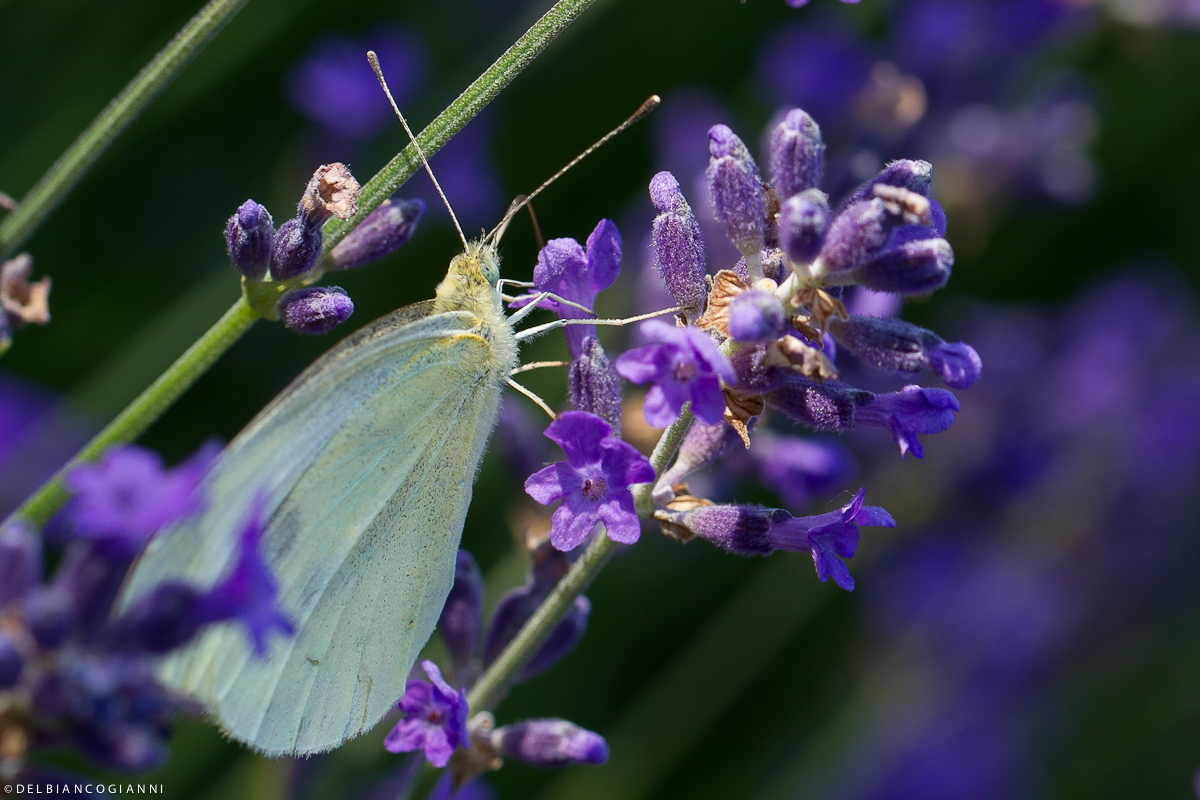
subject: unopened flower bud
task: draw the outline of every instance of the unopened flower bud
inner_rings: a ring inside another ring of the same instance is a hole
[[[875,176],[857,187],[842,203],[839,211],[855,203],[870,199],[875,196],[874,189],[876,185],[883,185],[903,188],[924,195],[928,195],[932,180],[932,165],[927,161],[901,159],[889,163]]]
[[[670,487],[685,480],[687,476],[712,462],[722,455],[733,443],[740,440],[733,427],[724,420],[712,425],[694,421],[680,446],[675,462],[659,479],[657,487]]]
[[[772,130],[769,145],[769,170],[773,187],[781,198],[789,198],[801,192],[818,187],[823,176],[825,149],[819,126],[804,110],[796,108],[789,111],[781,122]]]
[[[483,579],[476,561],[468,551],[460,549],[457,554],[454,583],[443,607],[438,625],[438,629],[452,658],[460,668],[470,664],[478,649],[482,616],[483,590]]]
[[[613,426],[614,435],[620,436],[621,396],[620,380],[598,339],[590,335],[582,341],[580,357],[572,360],[568,372],[568,398],[575,409],[599,416]]]
[[[311,272],[315,266],[320,255],[323,243],[323,233],[320,225],[310,225],[300,218],[294,218],[288,220],[281,225],[274,239],[270,263],[270,274],[276,280],[284,280],[300,276]]]
[[[22,597],[31,589],[40,583],[42,567],[41,546],[38,538],[31,527],[23,520],[18,518],[6,525],[0,532],[0,607]]]
[[[8,636],[0,632],[0,691],[12,688],[19,682],[23,666],[23,660],[20,653],[15,644]]]
[[[862,286],[877,291],[909,295],[931,292],[945,285],[949,278],[954,259],[953,249],[945,239],[929,239],[917,241],[906,242],[878,253],[872,258],[847,274],[847,278]]]
[[[535,719],[501,727],[490,734],[491,744],[505,756],[537,767],[556,768],[579,764],[603,765],[608,759],[609,748],[602,736],[562,719]]]
[[[737,295],[730,304],[728,323],[729,334],[735,341],[747,343],[769,341],[777,338],[783,334],[787,321],[781,301],[771,293],[756,289],[751,289]]]
[[[716,218],[724,226],[729,239],[739,251],[749,259],[757,256],[765,244],[766,202],[759,170],[746,146],[726,125],[718,124],[709,129],[710,162],[705,174]]]
[[[253,200],[248,198],[228,220],[225,235],[229,257],[234,266],[246,277],[254,279],[262,279],[266,274],[271,256],[274,233],[273,219],[267,209]]]
[[[26,627],[39,645],[47,649],[55,648],[65,641],[75,625],[75,614],[74,601],[70,593],[62,587],[53,586],[39,589],[28,596],[23,606],[23,616]]]
[[[655,175],[650,184],[650,196],[659,213],[654,220],[652,230],[652,244],[655,265],[675,303],[683,309],[690,321],[704,313],[707,297],[705,253],[699,225],[693,212],[680,190],[678,182],[670,172],[664,171]]]
[[[820,384],[798,375],[790,377],[781,387],[764,395],[767,403],[813,430],[841,432],[854,427],[856,420],[856,410],[859,402],[871,397],[870,393],[854,389],[834,381],[826,381]]]
[[[279,302],[278,307],[280,315],[286,327],[298,333],[309,335],[320,335],[328,332],[351,316],[354,306],[347,293],[340,287],[328,287],[320,286],[303,288],[284,295]]]
[[[781,206],[779,221],[779,232],[780,244],[791,260],[798,264],[807,264],[812,262],[820,252],[830,225],[830,212],[825,195],[818,190],[811,189],[791,197]]]
[[[848,320],[834,319],[830,321],[829,330],[838,342],[866,361],[884,369],[906,372],[917,372],[924,368],[938,373],[946,384],[955,388],[965,389],[975,383],[981,373],[981,362],[975,350],[964,343],[948,343],[932,332],[901,320],[852,315]]]
[[[387,199],[331,250],[329,258],[331,269],[340,270],[355,268],[383,258],[407,242],[413,235],[426,208],[424,201],[418,198],[413,200]]]
[[[527,681],[547,670],[572,651],[578,644],[585,634],[591,609],[591,602],[587,597],[580,595],[574,602],[516,678],[517,683]]]
[[[867,262],[884,248],[895,225],[894,219],[881,199],[875,198],[852,205],[833,219],[820,253],[825,273],[843,273]]]

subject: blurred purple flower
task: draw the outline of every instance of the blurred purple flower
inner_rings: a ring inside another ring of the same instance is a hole
[[[756,434],[751,451],[758,459],[762,484],[778,494],[786,507],[793,511],[802,510],[810,503],[814,495],[820,495],[835,489],[853,475],[854,465],[848,450],[842,445],[831,441],[806,439],[793,436],[777,436],[764,431]]]
[[[665,428],[677,418],[683,406],[690,401],[695,417],[709,424],[715,424],[723,419],[725,404],[720,383],[721,379],[732,384],[736,379],[732,365],[707,333],[695,327],[682,328],[652,319],[640,325],[640,333],[653,343],[622,353],[614,363],[618,373],[635,384],[654,383],[646,397],[643,410],[647,424],[653,427]]]
[[[389,752],[397,753],[423,750],[427,760],[436,767],[445,767],[457,746],[469,746],[467,726],[468,709],[465,688],[456,692],[443,678],[439,669],[432,661],[425,660],[420,663],[430,681],[410,680],[398,706],[405,715],[387,735],[384,746]]]
[[[302,60],[293,67],[286,79],[286,93],[293,107],[331,133],[344,140],[357,141],[371,137],[395,122],[394,114],[366,59],[367,50],[376,50],[385,76],[398,105],[403,109],[425,79],[426,55],[422,44],[414,34],[397,30],[380,30],[358,39],[339,34],[328,35],[316,40]]]
[[[199,512],[204,508],[204,498],[197,487],[221,450],[215,443],[207,443],[190,458],[171,470],[165,469],[157,453],[132,445],[118,445],[107,450],[99,462],[77,466],[66,476],[65,485],[75,495],[64,508],[62,514],[72,527],[74,535],[87,539],[105,540],[118,545],[132,553],[137,552],[152,536],[166,525]]]
[[[640,526],[629,487],[633,484],[652,482],[655,478],[654,471],[647,460],[631,445],[612,436],[612,426],[598,417],[583,412],[569,411],[561,414],[546,430],[545,435],[561,447],[568,457],[567,462],[557,462],[532,475],[525,483],[526,492],[539,503],[547,505],[561,499],[562,503],[552,516],[551,540],[556,548],[565,551],[578,547],[598,522],[604,522],[610,540],[626,544],[636,543],[640,535]]]
[[[490,148],[494,129],[494,117],[485,111],[475,117],[440,150],[429,159],[431,167],[451,204],[460,223],[470,235],[470,230],[494,224],[504,208],[506,198]],[[413,179],[414,185],[420,188],[430,216],[449,220],[445,208],[423,169]]]
[[[835,126],[841,123],[849,112],[858,91],[867,84],[873,59],[866,45],[843,28],[826,28],[818,31],[808,24],[788,27],[773,35],[760,49],[758,71],[771,100],[780,104],[800,107],[825,126]]]

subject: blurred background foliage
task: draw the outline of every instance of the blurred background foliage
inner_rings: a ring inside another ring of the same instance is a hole
[[[865,534],[861,555],[850,565],[860,584],[854,595],[817,582],[805,558],[735,559],[701,544],[682,547],[650,530],[611,565],[591,590],[591,628],[580,647],[553,671],[515,690],[499,711],[502,719],[558,715],[605,734],[613,759],[605,768],[545,773],[513,763],[487,779],[501,798],[881,797],[1193,797],[1192,775],[1200,764],[1200,606],[1194,583],[1121,619],[1122,637],[1072,649],[1029,713],[1035,718],[999,734],[1025,755],[1013,780],[981,792],[886,783],[857,790],[847,774],[885,771],[863,737],[884,738],[898,700],[922,698],[871,582],[893,548],[919,545],[938,509],[954,504],[956,454],[981,442],[964,392],[964,413],[951,431],[929,442],[926,461],[900,463],[891,449],[860,442],[869,501],[892,509],[900,526]],[[57,437],[25,449],[48,467],[99,422],[112,417],[236,298],[237,283],[224,254],[224,219],[248,196],[287,216],[312,169],[321,161],[344,159],[364,181],[404,143],[402,131],[391,123],[365,139],[331,137],[288,100],[295,69],[331,33],[377,48],[376,39],[399,35],[420,42],[424,79],[414,82],[405,105],[415,129],[428,121],[550,4],[544,0],[349,1],[253,0],[100,162],[30,243],[38,274],[51,274],[53,324],[21,331],[3,362],[4,376],[65,398],[55,407]],[[1095,188],[1072,203],[1010,189],[962,204],[962,226],[951,203],[948,236],[959,256],[949,287],[930,303],[917,303],[905,315],[918,322],[952,321],[938,328],[948,339],[978,331],[996,307],[1020,304],[1051,314],[1103,277],[1150,263],[1171,265],[1170,289],[1158,296],[1178,300],[1200,280],[1200,34],[1186,26],[1137,26],[1098,12],[1038,46],[1001,92],[1028,94],[1040,76],[1070,74],[1093,111],[1096,135],[1088,143]],[[676,97],[703,97],[753,143],[777,107],[763,85],[761,58],[770,36],[797,26],[800,30],[851,30],[860,42],[882,43],[895,32],[888,27],[896,3],[868,0],[856,7],[814,0],[812,7],[790,10],[781,0],[600,0],[476,122],[480,169],[494,170],[499,194],[483,193],[472,227],[486,226],[504,209],[505,197],[530,190],[652,93],[663,95],[666,114]],[[104,105],[197,9],[179,0],[59,0],[0,4],[0,189],[19,198]],[[430,296],[456,246],[456,237],[435,210],[414,240],[385,261],[338,277],[357,305],[350,323],[322,340],[259,323],[141,440],[174,462],[212,434],[228,438],[335,338],[398,306]],[[216,730],[198,721],[182,721],[168,765],[148,780],[165,784],[170,798],[366,797],[370,781],[397,767],[379,745],[387,725],[336,752],[304,763],[267,762],[223,740]],[[661,124],[652,120],[621,136],[561,181],[536,205],[546,236],[583,238],[603,216],[623,227],[626,277],[603,298],[615,312],[634,305],[651,209],[645,192],[650,175],[664,166]],[[497,451],[485,460],[465,533],[464,546],[478,556],[493,596],[520,581],[524,569],[516,540],[533,512]],[[1037,386],[1053,364],[1033,355],[1037,325],[1004,329],[1018,366],[1008,375]],[[526,219],[517,220],[503,247],[506,277],[528,278],[537,255]],[[39,470],[10,455],[3,500],[11,507]],[[1125,314],[1119,298],[1105,324],[1132,338],[1156,306]],[[551,400],[562,399],[561,378],[537,373],[528,383]],[[1000,535],[990,523],[960,525],[966,541]],[[556,357],[562,341],[539,340],[526,358]],[[1194,335],[1163,344],[1167,358],[1196,343]],[[1104,369],[1142,380],[1137,368],[1101,360]],[[769,492],[748,487],[738,499],[774,502]],[[1193,483],[1169,501],[1180,508],[1195,500]],[[1036,603],[1016,626],[1020,631],[1039,624]],[[921,147],[920,139],[893,137],[892,146]],[[1195,572],[1194,547],[1176,557]],[[843,136],[850,156],[867,146]],[[838,505],[836,498],[818,497],[817,510]]]

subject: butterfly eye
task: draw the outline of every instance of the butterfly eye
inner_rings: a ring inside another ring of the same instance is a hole
[[[489,285],[495,286],[499,280],[500,276],[498,260],[493,253],[490,253],[485,250],[480,255],[479,265],[483,276]]]

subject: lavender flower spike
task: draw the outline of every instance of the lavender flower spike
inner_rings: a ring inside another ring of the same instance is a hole
[[[640,535],[640,526],[629,487],[633,484],[652,482],[656,476],[649,462],[631,445],[613,437],[611,426],[600,418],[583,412],[568,411],[561,414],[545,431],[545,435],[560,446],[567,455],[567,462],[557,462],[532,475],[525,483],[526,492],[537,502],[547,505],[559,499],[563,501],[552,517],[551,542],[558,550],[567,551],[579,546],[598,522],[604,522],[610,539],[625,544],[635,543]]]
[[[661,171],[652,178],[649,189],[652,201],[659,213],[654,220],[652,228],[652,245],[655,265],[675,303],[682,308],[689,321],[693,321],[704,313],[707,299],[705,252],[699,224],[676,179],[670,172]]]
[[[778,549],[793,552],[808,552],[812,554],[819,579],[823,582],[832,576],[838,585],[849,591],[853,590],[854,582],[841,558],[853,558],[859,537],[859,526],[895,527],[895,521],[883,508],[863,505],[866,490],[860,489],[853,499],[838,511],[807,517],[794,517],[786,511],[755,506],[713,505],[701,506],[685,511],[659,510],[655,517],[668,524],[679,526],[729,552],[750,556],[766,556]]]
[[[728,126],[718,124],[709,129],[710,162],[705,174],[716,218],[725,227],[728,238],[747,259],[752,277],[758,280],[757,258],[765,243],[766,203],[762,182],[757,166],[745,145]]]
[[[891,431],[903,458],[911,451],[918,458],[923,458],[923,449],[916,434],[929,434],[942,432],[950,427],[960,406],[954,395],[946,390],[925,388],[910,384],[898,392],[873,396],[871,400],[857,408],[856,419],[858,423],[884,428]]]
[[[968,388],[978,380],[982,366],[980,358],[974,349],[965,343],[947,343],[934,333],[901,320],[852,315],[849,319],[830,319],[829,331],[839,343],[866,361],[882,368],[904,372],[919,372],[923,367],[939,374],[947,385],[960,389]]]
[[[249,278],[259,280],[265,277],[270,259],[274,235],[273,219],[267,209],[253,200],[249,199],[238,208],[236,213],[229,218],[225,233],[228,254],[233,265],[244,275]]]
[[[556,768],[579,764],[599,765],[606,763],[609,753],[608,745],[601,736],[562,719],[534,719],[498,728],[489,735],[491,742],[503,755],[537,767]]]
[[[441,672],[433,662],[426,660],[420,663],[431,682],[409,679],[404,696],[400,700],[398,706],[405,715],[387,735],[384,746],[389,752],[396,753],[423,750],[427,760],[436,767],[445,767],[459,745],[467,746],[469,741],[467,727],[468,710],[465,688],[456,692],[443,678]]]
[[[385,201],[332,249],[329,255],[329,268],[333,270],[345,270],[359,267],[385,257],[411,239],[426,208],[424,201],[418,198],[410,200],[390,198]]]
[[[769,145],[769,172],[773,187],[780,198],[789,198],[801,192],[819,187],[824,173],[825,147],[818,124],[802,109],[794,108],[771,130]]]
[[[353,303],[346,292],[340,287],[315,286],[302,288],[284,295],[277,304],[280,316],[288,329],[304,335],[324,335],[351,316],[354,309]]]
[[[628,351],[617,358],[615,366],[618,373],[635,384],[654,383],[645,400],[643,411],[647,423],[653,427],[667,427],[677,418],[683,406],[690,401],[695,417],[712,425],[724,418],[725,403],[720,382],[732,383],[736,379],[732,365],[708,334],[694,327],[681,328],[654,320],[642,324],[640,331],[644,337],[654,343]]]

